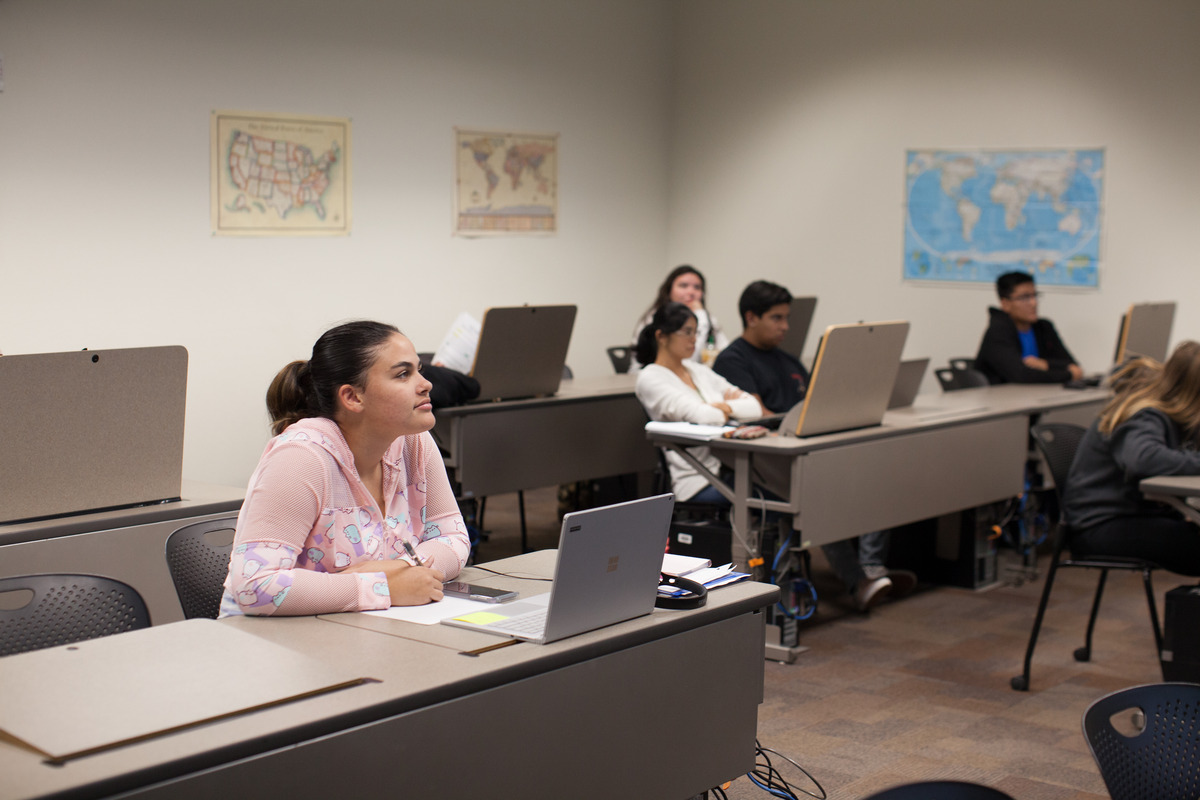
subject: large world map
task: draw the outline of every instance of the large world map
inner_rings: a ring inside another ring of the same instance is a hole
[[[1104,155],[1103,149],[1012,151],[968,150],[957,151],[909,150],[907,156],[904,275],[907,280],[992,282],[1001,273],[1017,269],[1034,274],[1040,285],[1097,287],[1100,252]]]

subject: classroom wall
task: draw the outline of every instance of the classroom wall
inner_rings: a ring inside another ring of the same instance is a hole
[[[763,277],[786,284],[794,293],[820,296],[813,331],[834,323],[902,318],[913,320],[905,357],[931,356],[936,366],[955,356],[974,356],[995,296],[991,286],[921,286],[901,282],[905,151],[917,148],[1106,148],[1107,166],[1099,291],[1048,291],[1039,304],[1087,370],[1102,370],[1112,358],[1120,315],[1132,301],[1178,300],[1174,339],[1200,338],[1200,287],[1195,278],[1200,242],[1200,107],[1195,88],[1200,81],[1200,4],[1188,0],[785,0],[691,0],[676,6],[675,96],[672,116],[669,261],[696,264],[709,278],[710,310],[737,332],[736,298],[747,281]],[[937,391],[931,373],[922,390]]]
[[[406,0],[402,2],[289,0],[0,0],[0,42],[4,81],[0,109],[0,352],[15,353],[183,344],[190,354],[184,477],[244,486],[267,438],[263,393],[279,366],[307,355],[319,332],[344,318],[379,318],[399,324],[422,350],[433,350],[460,310],[480,316],[489,305],[576,302],[580,307],[568,362],[580,376],[611,373],[604,347],[624,342],[664,270],[667,220],[666,183],[670,17],[665,3],[636,0]],[[353,118],[353,229],[343,238],[228,238],[211,236],[209,212],[209,123],[213,109],[299,113]],[[451,237],[454,126],[560,134],[560,232],[554,237],[468,239]]]

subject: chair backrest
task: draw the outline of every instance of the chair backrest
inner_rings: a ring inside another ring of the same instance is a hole
[[[988,386],[989,382],[985,374],[971,367],[955,366],[953,360],[951,366],[936,369],[935,374],[943,391],[952,391],[969,388]]]
[[[632,362],[632,348],[628,346],[615,346],[607,348],[606,352],[612,364],[614,371],[619,374],[629,373]]]
[[[23,606],[13,609],[7,601],[0,609],[0,657],[150,627],[149,612],[140,594],[126,583],[101,576],[69,574],[43,574],[0,579],[0,595],[16,601],[24,594],[31,595]]]
[[[1200,735],[1196,732],[1200,721],[1200,685],[1187,683],[1157,683],[1127,688],[1102,697],[1091,704],[1083,715],[1083,733],[1110,795],[1115,800],[1150,798],[1157,800],[1194,800],[1200,796]]]
[[[957,781],[927,781],[896,786],[868,796],[863,800],[1014,800],[1008,794],[984,785]]]
[[[233,515],[189,524],[174,531],[166,541],[166,560],[185,618],[217,618],[232,549],[233,533],[237,517]]]
[[[1065,487],[1068,474],[1080,442],[1087,430],[1081,426],[1069,423],[1046,423],[1032,426],[1031,431],[1038,449],[1043,456],[1050,471],[1061,506],[1063,488]]]
[[[951,368],[957,370],[975,370],[975,361],[973,358],[961,357],[951,358],[949,361]]]

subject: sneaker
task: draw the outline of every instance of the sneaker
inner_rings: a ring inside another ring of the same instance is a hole
[[[855,608],[864,613],[890,592],[893,585],[891,580],[887,576],[872,579],[866,576],[858,582],[853,598]]]
[[[882,565],[869,564],[861,566],[867,579],[874,580],[883,577],[889,578],[892,584],[890,595],[893,599],[905,596],[915,588],[918,580],[916,574],[908,570],[890,570]]]

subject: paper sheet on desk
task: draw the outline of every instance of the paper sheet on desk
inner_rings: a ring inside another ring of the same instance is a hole
[[[444,597],[441,601],[418,606],[394,606],[388,609],[373,611],[366,611],[361,613],[392,618],[424,625],[436,625],[443,619],[481,611],[496,610],[501,604],[489,603],[454,597]]]
[[[433,361],[449,368],[468,375],[473,365],[481,330],[481,323],[465,311],[457,317],[434,354]]]
[[[707,441],[719,435],[726,430],[732,429],[732,426],[703,425],[686,422],[672,422],[652,421],[645,424],[645,431],[666,434],[695,439],[701,441]]]
[[[687,579],[698,582],[710,589],[743,580],[749,579],[749,575],[745,573],[735,572],[731,563],[718,567],[713,567],[697,570],[687,575]],[[665,589],[660,587],[659,594],[670,596],[682,595],[685,590],[677,588]]]

